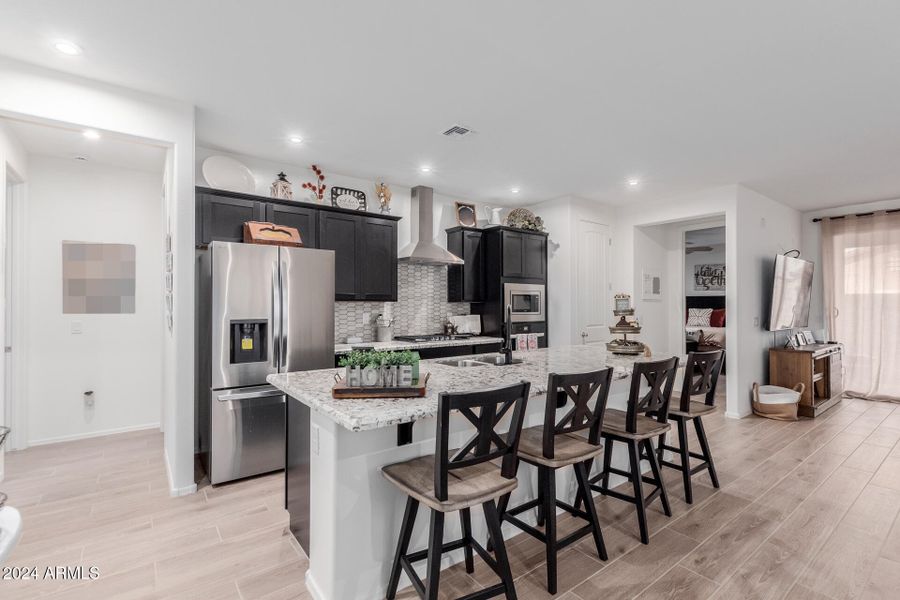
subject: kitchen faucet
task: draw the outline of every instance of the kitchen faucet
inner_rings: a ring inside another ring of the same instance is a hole
[[[503,325],[503,344],[500,350],[504,357],[504,364],[508,365],[512,364],[511,332],[512,316],[511,304],[507,304],[505,312],[505,317]]]

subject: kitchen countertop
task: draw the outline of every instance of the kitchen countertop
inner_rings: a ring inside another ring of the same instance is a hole
[[[371,430],[434,416],[437,412],[438,396],[441,391],[462,391],[510,384],[523,380],[531,380],[531,395],[544,394],[549,373],[581,372],[608,366],[614,367],[613,380],[630,377],[634,363],[649,360],[643,357],[624,356],[609,354],[602,343],[584,345],[549,348],[525,352],[515,352],[514,356],[525,361],[518,364],[499,366],[454,367],[440,364],[434,360],[423,360],[420,364],[420,374],[430,373],[426,396],[418,398],[333,399],[331,393],[334,375],[340,371],[336,368],[268,375],[268,382],[309,407],[314,411],[326,416],[348,430],[357,431]],[[466,344],[477,343],[469,339]]]
[[[363,342],[356,344],[335,344],[335,354],[343,354],[348,353],[352,350],[352,346],[372,346],[376,350],[410,350],[430,348],[492,344],[503,343],[502,338],[483,336],[476,336],[463,339],[420,342],[414,342],[398,340],[394,340],[387,342]]]

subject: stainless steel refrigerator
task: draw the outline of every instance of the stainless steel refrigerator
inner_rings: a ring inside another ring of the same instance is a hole
[[[285,468],[285,396],[266,382],[266,376],[274,373],[334,367],[334,255],[333,251],[248,244],[214,242],[199,254],[198,289],[197,445],[211,482],[215,484]]]

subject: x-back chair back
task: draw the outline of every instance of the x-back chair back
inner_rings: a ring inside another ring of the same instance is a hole
[[[691,399],[695,396],[704,395],[704,403],[709,406],[713,406],[715,402],[715,395],[717,380],[724,362],[724,350],[703,352],[693,352],[689,354],[685,367],[684,377],[679,407],[682,412],[689,412]]]
[[[435,465],[435,496],[441,501],[447,500],[448,487],[448,476],[450,471],[498,459],[502,460],[501,474],[508,479],[516,478],[516,454],[531,382],[524,381],[519,384],[507,387],[460,393],[441,392],[438,405]],[[451,456],[449,454],[450,412],[457,409],[475,428],[476,433]],[[512,408],[512,415],[508,430],[503,436],[495,431],[499,423]]]
[[[665,360],[635,363],[632,379],[626,419],[626,428],[629,433],[637,433],[637,415],[642,414],[650,414],[663,424],[667,421],[670,400],[678,364],[678,357],[673,357]],[[647,383],[649,389],[642,397],[640,388],[643,382]]]
[[[561,374],[551,373],[548,378],[547,395],[543,434],[543,454],[545,458],[554,458],[556,435],[588,430],[588,442],[594,445],[599,444],[602,424],[607,402],[612,374],[612,368],[606,368],[598,371],[574,374]],[[568,405],[571,399],[573,406],[557,423],[555,411]]]

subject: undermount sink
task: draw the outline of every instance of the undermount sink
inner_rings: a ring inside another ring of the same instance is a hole
[[[503,354],[485,354],[481,355],[445,359],[436,361],[438,364],[455,367],[503,366],[506,365]],[[524,360],[513,358],[511,364],[520,364]]]

